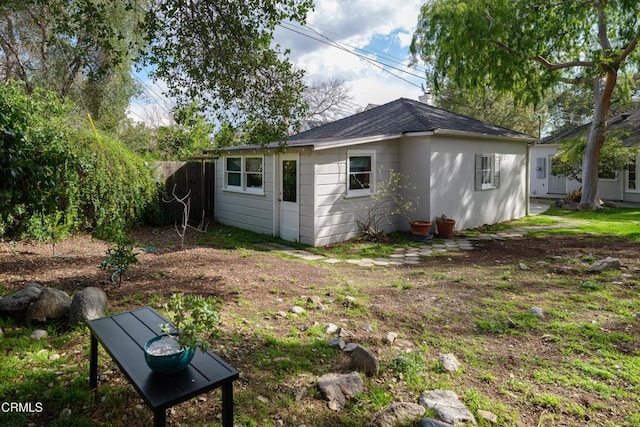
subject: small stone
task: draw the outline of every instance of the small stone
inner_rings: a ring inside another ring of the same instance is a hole
[[[420,420],[415,424],[415,427],[452,427],[452,424],[446,423],[430,418],[424,418]]]
[[[332,323],[328,323],[325,327],[325,331],[324,329],[325,334],[335,334],[339,331],[339,327],[336,325]]]
[[[304,313],[305,313],[306,310],[302,307],[298,306],[293,306],[289,311],[297,315]]]
[[[54,361],[60,359],[61,356],[60,355],[56,353],[57,354],[52,354],[49,358],[50,361]]]
[[[65,408],[61,411],[60,416],[63,417],[67,417],[71,416],[72,412],[70,408]]]
[[[356,302],[356,298],[352,296],[346,296],[345,298],[345,302],[349,305],[355,305]]]
[[[260,402],[266,404],[269,402],[269,399],[261,395],[259,395],[255,398]]]
[[[374,427],[393,427],[399,425],[404,425],[411,422],[425,414],[426,410],[423,406],[416,403],[392,403],[377,416],[373,424]]]
[[[534,315],[541,319],[544,319],[545,315],[544,316],[544,311],[540,307],[534,306],[529,309],[529,312]]]
[[[392,345],[395,341],[398,336],[398,333],[393,332],[389,332],[383,337],[382,342],[388,345]]]
[[[361,345],[357,345],[353,352],[351,354],[351,367],[354,369],[359,370],[365,373],[366,375],[371,376],[377,375],[380,365],[378,360],[371,351]]]
[[[491,424],[495,424],[499,421],[497,415],[489,411],[481,410],[479,409],[477,412],[479,417],[491,423]]]
[[[338,332],[338,336],[344,338],[352,337],[353,335],[354,334],[350,331],[344,328],[340,328]]]
[[[275,317],[284,318],[287,316],[286,312],[282,311],[278,311],[275,315]]]
[[[35,330],[30,334],[30,338],[35,341],[38,341],[47,337],[48,335],[47,331],[45,330],[37,329],[39,330]]]
[[[332,373],[326,374],[318,379],[318,387],[324,399],[328,401],[328,407],[333,410],[337,411],[343,408],[348,400],[353,398],[364,390],[364,384],[362,379],[356,371],[349,374],[338,374]]]
[[[442,354],[439,356],[439,360],[442,366],[446,371],[450,373],[454,373],[458,371],[459,367],[459,362],[455,356],[450,353]]]
[[[527,265],[523,263],[519,263],[518,265],[519,269],[524,271],[529,270],[531,269],[527,266]]]
[[[334,348],[344,349],[346,345],[343,339],[339,338],[337,338],[332,340],[328,343],[329,347]]]
[[[426,407],[425,408],[434,410],[437,418],[454,425],[469,422],[477,426],[475,418],[465,405],[460,401],[458,397],[454,392],[446,390],[430,390],[422,393],[419,399],[418,403]]]
[[[603,271],[608,270],[618,270],[621,268],[621,264],[620,259],[616,258],[608,257],[604,259],[594,262],[586,271],[590,273],[594,273]]]
[[[374,328],[372,324],[365,324],[367,325],[363,325],[362,328],[365,332],[371,332]]]
[[[358,345],[359,344],[353,343],[347,343],[343,349],[343,351],[346,353],[351,353],[355,350]]]

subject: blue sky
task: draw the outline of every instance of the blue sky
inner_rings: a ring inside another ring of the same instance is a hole
[[[303,28],[294,23],[284,23],[275,30],[276,41],[283,47],[291,50],[290,59],[295,65],[306,70],[306,77],[309,82],[337,79],[342,79],[350,89],[354,111],[369,104],[382,104],[401,97],[416,99],[422,93],[421,88],[425,81],[423,68],[420,63],[415,69],[407,67],[409,60],[408,48],[423,0],[408,0],[400,2],[385,0],[316,0],[315,9],[307,16],[307,23]],[[147,89],[149,100],[144,103],[136,103],[131,106],[131,115],[134,119],[159,124],[166,121],[166,116],[172,101],[162,100],[157,95],[163,91],[162,82],[147,82],[144,75],[140,75]]]

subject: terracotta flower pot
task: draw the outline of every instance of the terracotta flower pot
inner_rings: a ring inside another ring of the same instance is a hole
[[[439,238],[450,239],[454,237],[455,220],[451,219],[446,219],[444,220],[436,220],[437,231]]]
[[[428,236],[431,232],[432,223],[431,222],[423,221],[410,221],[410,225],[411,233],[415,235],[426,236]]]

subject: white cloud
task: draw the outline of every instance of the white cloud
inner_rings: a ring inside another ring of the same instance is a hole
[[[417,22],[419,10],[425,0],[412,0],[399,3],[386,0],[316,0],[315,10],[307,16],[307,28],[301,28],[294,24],[284,24],[283,27],[292,28],[307,35],[306,37],[288,29],[278,28],[276,38],[282,47],[291,49],[290,59],[296,65],[306,70],[307,77],[310,81],[325,80],[336,78],[344,80],[352,89],[352,94],[355,102],[362,106],[372,103],[378,104],[391,101],[400,97],[416,99],[421,94],[420,86],[424,83],[423,72],[404,68],[408,61],[408,47]],[[332,42],[337,42],[352,51],[354,46],[366,50],[365,55],[372,60],[378,60],[411,72],[415,77],[389,68],[385,71],[355,55],[327,45]]]

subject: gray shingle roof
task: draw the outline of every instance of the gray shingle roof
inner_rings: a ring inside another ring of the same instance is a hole
[[[390,138],[410,133],[437,131],[447,131],[466,132],[500,137],[521,138],[527,141],[534,140],[531,136],[490,124],[468,117],[416,101],[402,98],[386,104],[374,107],[353,115],[297,134],[289,137],[286,142],[286,146],[293,147],[313,146],[315,149],[326,148],[344,143],[354,143],[367,142],[374,138]],[[230,151],[269,148],[275,148],[279,146],[279,142],[272,142],[264,146],[236,146],[223,149],[223,151]]]
[[[610,117],[607,124],[609,134],[619,133],[622,139],[623,145],[629,146],[640,143],[640,108],[636,108],[619,115]],[[542,139],[538,144],[558,144],[563,142],[564,140],[579,137],[587,138],[592,123],[587,124],[568,129]]]
[[[481,134],[511,137],[527,137],[529,136],[508,129],[496,126],[468,117],[412,100],[402,98],[391,102],[336,121],[289,137],[289,141],[360,138],[378,135],[392,135],[416,132],[422,132],[442,130],[469,132]]]

